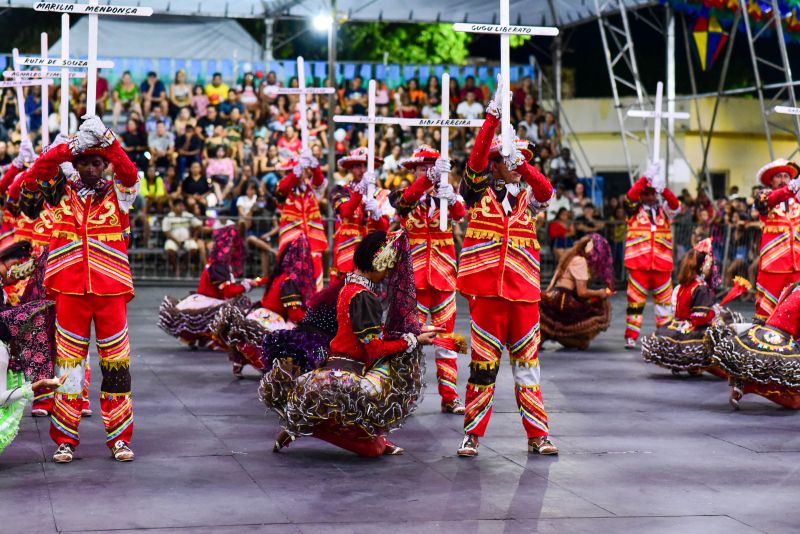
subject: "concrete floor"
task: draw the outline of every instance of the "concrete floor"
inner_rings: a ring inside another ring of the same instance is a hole
[[[225,354],[187,351],[155,327],[155,313],[164,288],[141,288],[129,309],[133,357],[136,462],[116,464],[105,447],[99,413],[82,424],[83,441],[72,465],[53,465],[47,420],[25,417],[18,439],[0,456],[0,533],[133,531],[222,533],[269,532],[366,532],[371,526],[383,533],[404,532],[492,533],[497,532],[679,532],[683,533],[794,532],[800,530],[800,415],[747,395],[738,414],[729,411],[726,384],[712,377],[677,377],[641,361],[639,354],[621,350],[624,309],[621,297],[616,297],[614,327],[597,339],[589,353],[547,349],[542,354],[543,391],[554,440],[562,450],[557,459],[529,456],[512,395],[512,379],[507,364],[501,368],[492,421],[477,458],[470,460],[454,456],[461,437],[461,418],[440,414],[430,362],[427,394],[420,409],[392,439],[408,451],[404,456],[365,460],[308,437],[278,455],[270,451],[279,426],[257,399],[255,373],[243,381],[232,378]],[[92,392],[95,410],[101,375],[94,358]],[[468,360],[462,356],[459,386],[463,392]],[[468,334],[466,313],[459,315],[459,330]],[[651,316],[643,331],[653,330]]]

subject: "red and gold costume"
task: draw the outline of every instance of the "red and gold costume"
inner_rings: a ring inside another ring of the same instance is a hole
[[[4,205],[2,221],[0,228],[0,249],[4,248],[13,242],[17,219],[16,206],[17,197],[13,198],[7,193],[14,181],[24,169],[24,167],[18,167],[13,163],[8,166],[0,181],[0,196],[4,197]]]
[[[427,176],[419,178],[410,186],[392,193],[390,200],[397,213],[401,226],[406,230],[411,248],[411,257],[414,270],[418,313],[421,324],[425,324],[430,316],[431,324],[444,330],[434,341],[438,389],[443,405],[451,403],[459,398],[457,390],[458,367],[457,362],[458,345],[465,343],[453,336],[456,317],[456,253],[453,238],[453,223],[462,220],[465,214],[465,207],[462,199],[457,199],[448,208],[448,224],[446,230],[440,230],[440,202],[438,198],[425,194],[435,186]],[[407,169],[421,164],[432,164],[440,156],[439,152],[424,146],[402,163]]]
[[[671,221],[679,207],[678,199],[668,188],[664,188],[662,195],[664,200],[662,204],[647,205],[641,202],[641,196],[651,185],[649,179],[643,175],[630,189],[626,195],[624,205],[627,216],[627,231],[625,247],[624,265],[628,272],[627,309],[625,338],[634,341],[639,338],[643,317],[643,313],[648,293],[653,293],[657,329],[666,325],[672,317],[671,303],[673,262]]]
[[[280,211],[279,232],[279,253],[290,242],[303,235],[307,238],[311,249],[314,266],[315,281],[318,289],[322,289],[322,252],[328,249],[328,245],[326,233],[319,207],[319,201],[315,189],[324,187],[325,179],[319,165],[312,167],[313,174],[309,186],[296,171],[301,167],[296,167],[287,174],[277,185],[276,194]]]
[[[389,227],[389,219],[384,215],[376,220],[367,213],[364,204],[364,197],[352,183],[334,187],[330,195],[331,201],[336,217],[336,225],[333,244],[333,267],[330,274],[332,284],[336,278],[353,270],[353,255],[356,248],[366,234],[375,230],[387,231]],[[364,147],[351,151],[349,156],[342,158],[338,161],[339,167],[346,170],[357,164],[367,164],[368,152]],[[376,156],[374,165],[380,165],[383,160]]]
[[[93,321],[103,377],[101,388],[101,411],[109,448],[119,441],[129,443],[133,429],[130,370],[130,349],[126,316],[126,304],[134,296],[133,284],[127,256],[127,239],[129,234],[127,204],[123,208],[117,195],[131,192],[138,180],[136,168],[116,140],[105,148],[86,151],[100,155],[114,166],[115,182],[103,178],[92,188],[81,183],[79,176],[68,178],[59,173],[59,165],[76,159],[69,144],[54,146],[39,157],[28,172],[23,188],[23,195],[33,195],[38,188],[46,198],[52,198],[52,225],[47,266],[44,282],[48,292],[56,301],[56,375],[68,374],[67,380],[55,395],[50,435],[57,444],[67,443],[76,446],[79,442],[78,426],[81,417],[84,370]]]
[[[775,308],[782,290],[789,285],[800,280],[800,205],[795,192],[788,185],[772,191],[764,191],[755,204],[761,214],[762,232],[759,266],[756,285],[757,292],[756,305],[756,318],[765,319],[771,315]],[[797,179],[798,169],[793,163],[780,159],[765,166],[758,172],[758,177],[763,185],[771,188],[772,178],[779,172],[788,173],[792,179]]]
[[[471,371],[466,393],[465,434],[484,435],[491,414],[496,378],[504,345],[509,351],[515,383],[515,396],[526,434],[530,438],[548,435],[548,419],[542,400],[538,354],[540,341],[538,304],[540,296],[539,244],[536,237],[535,211],[546,205],[553,195],[553,187],[543,175],[525,161],[515,168],[530,189],[511,187],[517,184],[505,184],[493,176],[489,155],[500,157],[499,143],[493,140],[500,119],[488,113],[486,119],[477,136],[461,187],[469,212],[469,223],[464,239],[457,279],[458,290],[469,300],[472,325]]]

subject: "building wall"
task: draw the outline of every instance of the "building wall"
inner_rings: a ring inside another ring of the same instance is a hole
[[[724,98],[720,103],[713,138],[709,150],[709,172],[728,174],[727,187],[737,185],[744,193],[755,183],[755,173],[770,159],[759,104],[755,98]],[[619,125],[612,99],[568,99],[563,102],[563,110],[589,161],[597,173],[625,171],[626,167]],[[701,124],[703,136],[707,140],[715,99],[711,97],[697,100],[697,106],[687,100],[676,103],[676,110],[689,112],[692,116],[689,120],[676,121],[675,136],[680,151],[672,150],[672,158],[681,158],[682,151],[686,163],[679,162],[671,169],[669,180],[674,187],[687,187],[692,190],[698,185],[689,168],[699,171],[702,167]],[[642,141],[628,140],[633,166],[645,165],[649,153],[641,120],[628,118],[625,125]],[[794,136],[783,133],[772,137],[776,157],[788,157],[799,146]],[[779,124],[791,130],[791,117],[773,115]],[[662,131],[662,158],[666,155],[667,145],[666,133]]]

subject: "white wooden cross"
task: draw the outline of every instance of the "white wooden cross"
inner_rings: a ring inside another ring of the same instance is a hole
[[[560,33],[557,27],[515,26],[510,25],[509,0],[500,0],[500,24],[483,24],[461,23],[453,24],[453,30],[472,33],[495,34],[500,35],[501,75],[503,83],[507,84],[502,93],[501,127],[502,147],[502,155],[507,156],[512,153],[515,135],[515,131],[511,123],[510,72],[510,48],[509,35],[546,36],[556,36]]]
[[[421,119],[375,116],[375,80],[369,80],[369,98],[368,115],[338,115],[334,116],[334,122],[368,124],[368,171],[374,171],[374,129],[376,124],[394,124],[402,126],[427,127],[436,127],[441,128],[441,142],[440,153],[442,158],[449,159],[449,127],[481,127],[484,121],[480,119],[450,119],[449,112],[449,75],[445,73],[442,78],[441,86],[442,90],[442,113],[440,119]],[[440,199],[440,230],[445,231],[447,227],[447,205],[445,199]],[[446,172],[439,177],[443,186],[450,179]],[[369,199],[374,192],[374,182],[371,183],[368,195]]]
[[[282,94],[289,95],[299,95],[299,105],[300,119],[299,123],[301,131],[302,150],[304,151],[309,148],[308,120],[307,119],[308,106],[306,96],[310,94],[331,94],[335,92],[335,87],[306,87],[304,61],[303,57],[297,57],[298,81],[298,88],[272,87],[267,87],[265,90],[269,96]]]
[[[16,89],[16,96],[18,112],[18,116],[20,125],[20,132],[23,139],[28,138],[27,121],[25,110],[23,90],[21,81],[14,81],[14,86]],[[14,48],[12,51],[13,64],[14,70],[20,70],[20,58],[18,49]],[[32,83],[31,85],[36,85],[36,83]]]
[[[88,69],[86,111],[87,115],[96,115],[96,84],[98,68],[103,68],[97,59],[98,39],[98,15],[135,16],[151,16],[154,10],[150,7],[103,5],[98,5],[98,0],[89,0],[89,4],[70,4],[55,2],[37,2],[34,6],[35,11],[58,12],[69,14],[88,14],[88,58],[86,62],[86,68]]]
[[[691,114],[684,112],[665,112],[662,108],[663,83],[658,81],[655,98],[655,107],[653,111],[641,110],[627,110],[627,116],[632,117],[637,117],[645,119],[650,118],[654,118],[654,129],[652,162],[660,162],[660,148],[661,118],[674,119],[689,119]]]
[[[41,130],[42,146],[46,147],[50,145],[49,126],[49,96],[48,79],[44,79],[41,88]],[[48,59],[48,37],[46,32],[42,32],[40,36],[41,58]],[[41,72],[46,75],[48,69],[46,65],[41,66]]]

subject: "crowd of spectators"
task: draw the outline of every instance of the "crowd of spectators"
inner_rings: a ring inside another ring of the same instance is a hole
[[[297,95],[276,94],[273,89],[283,85],[275,73],[248,72],[230,85],[216,72],[207,84],[191,84],[182,70],[167,82],[152,71],[139,81],[126,71],[112,87],[101,75],[97,88],[98,110],[117,132],[124,148],[141,172],[141,194],[133,215],[135,247],[153,247],[157,233],[174,272],[179,272],[179,257],[196,257],[201,265],[207,252],[212,229],[227,217],[235,217],[255,248],[273,250],[275,242],[274,222],[277,218],[274,192],[278,181],[302,148]],[[309,96],[309,145],[326,174],[329,147],[339,157],[354,148],[368,144],[365,126],[330,124],[331,114],[367,114],[367,84],[359,76],[338,85],[335,108],[329,111],[327,96]],[[561,132],[554,115],[539,105],[531,78],[525,78],[513,88],[512,114],[520,135],[538,146],[535,165],[573,190],[578,179],[567,149],[561,150]],[[422,144],[439,147],[440,129],[381,126],[377,130],[377,153],[385,160],[378,172],[382,187],[393,189],[409,182],[411,177],[398,163]],[[438,117],[441,108],[439,78],[432,77],[421,83],[413,78],[395,89],[379,82],[377,102],[378,114],[416,118]],[[450,82],[450,108],[458,118],[481,118],[494,89],[468,75],[461,84],[455,77]],[[19,141],[15,91],[6,89],[0,100],[0,140]],[[467,128],[452,130],[450,152],[460,170],[476,133]],[[42,127],[40,87],[26,88],[25,107],[31,133]],[[72,85],[71,130],[77,128],[77,117],[85,113],[85,78],[82,85]],[[52,138],[59,129],[58,100],[59,86],[50,86],[52,115],[47,120]],[[349,179],[335,168],[329,181],[331,186]],[[328,146],[328,128],[336,128],[333,147]],[[285,82],[286,86],[297,87],[296,77]],[[327,212],[326,199],[321,199],[322,213]],[[253,224],[256,219],[270,224]]]

